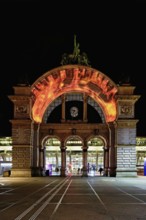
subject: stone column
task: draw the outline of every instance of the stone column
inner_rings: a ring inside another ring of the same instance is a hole
[[[83,152],[82,150],[83,154],[83,162],[82,175],[84,176],[88,176],[88,172],[87,163],[87,147],[85,147],[87,146],[83,147]]]
[[[83,122],[87,122],[87,101],[88,97],[85,93],[83,96]]]
[[[109,176],[111,177],[115,177],[116,175],[116,155],[115,140],[115,128],[114,123],[108,123],[109,133]]]
[[[66,99],[65,95],[63,95],[61,96],[62,100],[62,122],[65,122],[66,118],[65,117],[65,97]]]
[[[72,161],[72,157],[71,152],[70,150],[69,157],[69,162],[71,165]]]
[[[43,167],[45,171],[46,168],[46,147],[44,147],[43,152]]]
[[[66,146],[65,148],[64,143],[62,140],[61,145],[61,175],[59,176],[65,177],[66,175]]]
[[[98,168],[98,151],[96,154],[96,168]]]
[[[33,131],[33,152],[32,159],[33,157],[32,162],[32,176],[41,176],[40,158],[39,140],[39,136],[40,126],[39,124],[34,124]]]
[[[56,150],[56,166],[58,169],[58,152]]]
[[[40,161],[39,163],[40,165],[41,175],[44,176],[45,176],[46,166],[46,147],[40,149],[40,153],[39,157]]]
[[[108,176],[109,166],[109,148],[108,147],[104,147],[104,175],[107,176]]]

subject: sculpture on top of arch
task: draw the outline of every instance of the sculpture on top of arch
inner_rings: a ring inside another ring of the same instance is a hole
[[[74,35],[74,47],[73,54],[64,54],[61,61],[62,66],[47,72],[41,77],[32,85],[31,90],[33,95],[32,112],[32,118],[35,122],[40,123],[42,122],[42,119],[46,109],[50,103],[60,96],[65,93],[76,92],[86,93],[98,103],[103,110],[106,122],[111,122],[115,120],[117,116],[115,95],[117,91],[117,88],[113,81],[105,75],[99,71],[90,67],[88,58],[85,53],[80,54],[79,43],[76,42],[76,35]]]

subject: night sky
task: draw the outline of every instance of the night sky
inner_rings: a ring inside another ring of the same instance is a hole
[[[9,120],[13,118],[13,108],[12,104],[8,98],[8,95],[13,95],[13,87],[18,83],[26,81],[31,84],[40,76],[47,71],[60,66],[62,53],[73,53],[73,46],[74,35],[77,35],[77,41],[80,45],[80,51],[87,53],[91,66],[102,72],[112,79],[116,83],[129,79],[132,85],[136,86],[135,95],[142,95],[136,104],[135,114],[135,118],[139,120],[137,127],[137,136],[146,136],[146,91],[145,87],[146,63],[146,0],[129,0],[115,1],[105,0],[97,1],[93,0],[87,1],[67,1],[67,3],[60,1],[39,1],[35,0],[29,1],[21,0],[1,1],[0,2],[0,56],[1,54],[0,75],[1,78],[0,83],[0,136],[11,136],[11,125]]]

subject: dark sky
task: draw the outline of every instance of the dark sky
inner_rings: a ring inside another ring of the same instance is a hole
[[[146,0],[129,0],[115,1],[105,0],[97,1],[93,0],[87,1],[55,1],[17,0],[5,1],[0,0],[0,53],[1,57],[0,74],[1,79],[0,82],[0,136],[11,136],[11,128],[9,120],[13,118],[13,107],[11,102],[9,101],[8,96],[13,94],[13,86],[26,79],[32,84],[37,78],[47,71],[53,68],[60,66],[61,57],[64,52],[72,53],[73,49],[73,45],[74,33],[77,37],[77,41],[80,45],[81,52],[86,52],[90,61],[92,67],[97,69],[107,75],[116,83],[129,77],[132,85],[136,86],[135,95],[142,95],[136,104],[135,114],[135,118],[139,120],[137,128],[137,136],[146,136],[146,106],[145,102],[146,98],[145,80],[146,48]]]

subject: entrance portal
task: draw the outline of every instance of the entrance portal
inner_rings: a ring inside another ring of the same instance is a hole
[[[83,160],[82,147],[83,145],[81,140],[77,137],[71,137],[66,143],[66,165],[67,175],[81,175],[81,173],[83,165]]]
[[[66,142],[66,171],[66,175],[68,175],[81,176],[83,171],[83,145],[82,141],[79,137],[75,136],[71,136]],[[60,145],[60,141],[56,138],[50,137],[52,138],[48,138],[46,142],[45,141],[44,154],[45,155],[44,160],[45,160],[43,164],[45,164],[44,173],[44,175],[49,176],[60,176],[61,174],[61,163],[62,165],[61,156]],[[88,176],[95,176],[99,175],[99,169],[100,167],[104,168],[104,154],[103,147],[104,149],[104,144],[101,138],[95,137],[90,139],[87,143],[88,147],[87,154],[87,164]]]
[[[104,153],[103,148],[104,150],[104,145],[105,145],[101,138],[97,137],[94,137],[89,140],[87,144],[88,144],[88,154],[87,158],[88,166],[87,165],[88,171],[88,175],[91,176],[96,176],[101,174],[99,174],[99,170],[101,167],[104,171]]]
[[[60,145],[60,141],[56,138],[50,138],[46,141],[45,154],[45,175],[48,176],[60,176],[61,162],[61,158]]]

